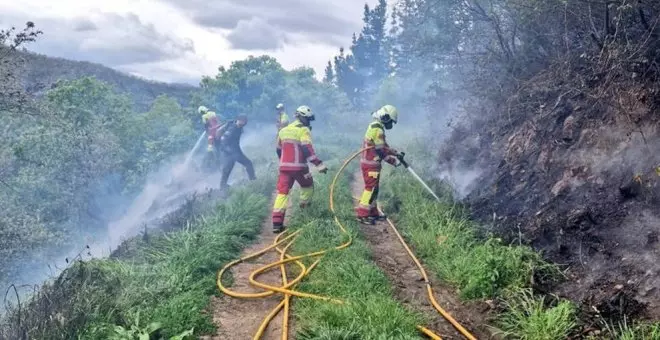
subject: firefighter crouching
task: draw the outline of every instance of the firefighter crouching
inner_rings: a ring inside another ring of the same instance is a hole
[[[387,144],[384,129],[391,129],[398,119],[398,113],[396,108],[391,105],[385,105],[372,114],[373,122],[369,125],[364,138],[363,144],[363,148],[374,147],[362,152],[360,163],[361,170],[364,182],[364,190],[360,198],[356,211],[358,221],[363,224],[373,225],[378,220],[384,220],[386,216],[380,215],[377,206],[377,200],[379,189],[379,183],[381,171],[381,162],[384,161],[394,166],[398,166],[402,163],[398,160],[401,155]]]
[[[277,185],[277,193],[272,212],[273,232],[278,233],[284,230],[284,221],[289,192],[296,181],[301,187],[300,206],[304,208],[309,205],[313,195],[314,183],[307,162],[314,164],[322,174],[326,174],[328,169],[316,155],[312,143],[310,124],[315,118],[310,108],[304,105],[297,108],[295,115],[296,120],[281,129],[278,134],[277,147],[277,152],[279,159],[279,175]]]

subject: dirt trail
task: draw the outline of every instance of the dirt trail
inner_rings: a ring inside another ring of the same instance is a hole
[[[276,294],[263,298],[244,299],[231,297],[221,293],[220,297],[213,296],[211,303],[214,322],[218,327],[218,335],[201,338],[207,340],[237,340],[252,339],[266,315],[282,301],[282,294]],[[246,263],[238,264],[231,269],[231,274],[233,278],[233,285],[229,288],[236,292],[255,293],[264,291],[250,285],[248,279],[251,272],[260,267],[279,260],[279,254],[275,251],[271,251]],[[257,243],[243,250],[241,257],[258,251],[271,245],[277,235],[272,233],[272,222],[270,217],[264,221]],[[273,319],[264,333],[262,340],[281,339],[282,310],[278,315]],[[260,276],[258,281],[278,286],[282,285],[280,270],[271,270]],[[294,320],[290,317],[289,324],[289,339],[295,339]],[[293,278],[290,273],[288,278]]]
[[[389,226],[386,222],[380,222],[373,226],[361,225],[361,232],[364,236],[372,253],[372,259],[380,269],[385,272],[393,286],[396,298],[408,308],[421,313],[426,316],[428,320],[433,320],[430,324],[422,325],[434,331],[444,339],[465,339],[462,335],[434,309],[428,298],[427,291],[421,273]],[[432,283],[436,299],[442,308],[449,313],[478,339],[487,339],[491,337],[485,325],[487,306],[477,303],[463,303],[458,300],[456,292],[452,289],[438,283],[433,273],[426,266],[425,269]],[[354,196],[360,197],[363,187],[362,175],[358,173],[354,178],[352,189]]]

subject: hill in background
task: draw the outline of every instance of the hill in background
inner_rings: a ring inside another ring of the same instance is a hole
[[[59,80],[72,80],[87,76],[93,76],[114,86],[118,92],[129,94],[135,103],[136,109],[146,111],[157,96],[164,94],[175,99],[184,107],[188,105],[190,100],[190,92],[197,88],[190,85],[158,82],[130,75],[99,64],[81,61],[76,61],[60,58],[47,56],[30,52],[21,52],[20,57],[24,59],[24,72],[21,72],[22,81],[27,92],[33,95],[41,95]]]

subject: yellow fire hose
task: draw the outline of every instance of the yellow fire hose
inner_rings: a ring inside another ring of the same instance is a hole
[[[317,258],[308,268],[300,261],[305,258],[318,257],[327,253],[329,249],[298,256],[291,256],[286,253],[288,249],[294,242],[302,228],[284,237],[286,232],[278,235],[270,246],[231,262],[218,271],[216,281],[218,288],[227,295],[238,298],[258,298],[270,296],[277,292],[283,294],[284,298],[264,319],[253,339],[257,340],[261,338],[268,325],[277,314],[283,309],[284,311],[281,338],[284,340],[288,339],[288,324],[290,301],[291,296],[304,297],[342,304],[343,301],[327,297],[297,291],[293,289],[322,259]],[[253,271],[249,277],[249,282],[254,286],[264,289],[264,292],[256,293],[247,293],[235,292],[225,287],[222,281],[223,274],[230,268],[241,263],[262,255],[274,249],[281,255],[278,261],[261,267]],[[441,308],[434,297],[431,285],[425,270],[394,225],[390,219],[386,220],[419,269],[426,284],[429,299],[436,310],[462,334],[468,339],[475,340],[477,339],[464,328],[448,313]],[[338,217],[334,207],[334,191],[337,180],[348,164],[369,147],[359,150],[346,160],[336,174],[330,186],[329,206],[335,222],[343,234],[348,235],[348,240],[333,249],[340,250],[346,248],[352,243],[352,237],[341,222]],[[278,287],[259,282],[255,279],[264,272],[279,266],[282,278],[282,286]],[[297,277],[290,281],[288,279],[285,265],[293,261],[300,269]],[[424,326],[417,326],[418,330],[432,339],[440,340],[443,339]],[[284,247],[279,247],[286,243]]]

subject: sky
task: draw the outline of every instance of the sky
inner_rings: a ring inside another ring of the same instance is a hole
[[[366,2],[373,7],[378,0],[99,0],[0,0],[0,28],[22,28],[27,21],[33,21],[44,33],[37,41],[27,46],[28,50],[51,56],[95,62],[135,75],[158,81],[187,83],[197,85],[203,75],[215,76],[219,66],[228,67],[232,61],[265,54],[275,57],[287,69],[303,66],[313,67],[320,79],[327,63],[337,52],[340,46],[350,46],[352,32],[359,32],[362,26],[363,7]]]

